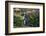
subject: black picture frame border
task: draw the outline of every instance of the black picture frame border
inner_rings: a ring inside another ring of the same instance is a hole
[[[5,1],[5,35],[13,35],[24,34],[30,34],[35,33],[33,34],[38,33],[44,33],[45,31],[45,3],[35,2],[26,2],[22,1],[24,2],[20,1]],[[8,29],[9,31],[8,26],[8,4],[9,2],[14,3],[21,3],[32,4],[42,4],[43,6],[43,31],[32,32],[28,32],[16,33],[9,33]]]

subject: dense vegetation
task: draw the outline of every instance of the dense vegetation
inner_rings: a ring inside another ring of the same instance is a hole
[[[28,10],[24,11],[26,9],[21,9],[22,11],[21,12],[21,16],[14,16],[14,28],[17,27],[39,27],[39,11],[38,10],[34,11],[27,15],[28,14],[25,14],[23,13],[27,11]],[[24,21],[25,19],[25,23],[24,25]],[[22,18],[24,17],[24,19]],[[24,15],[25,15],[26,16],[24,16]]]
[[[30,25],[31,23],[33,27],[38,27],[39,25],[39,14],[35,13],[34,13],[30,16],[29,17],[30,21],[29,19]]]
[[[22,27],[23,25],[23,19],[20,17],[18,17],[14,16],[14,27]]]

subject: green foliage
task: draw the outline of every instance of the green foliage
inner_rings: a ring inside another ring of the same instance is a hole
[[[31,24],[35,27],[35,26],[39,26],[39,16],[37,14],[33,13],[31,14],[33,15],[29,16],[30,21],[29,19],[30,23]]]
[[[20,17],[14,16],[14,27],[21,27],[23,24],[23,19]]]

